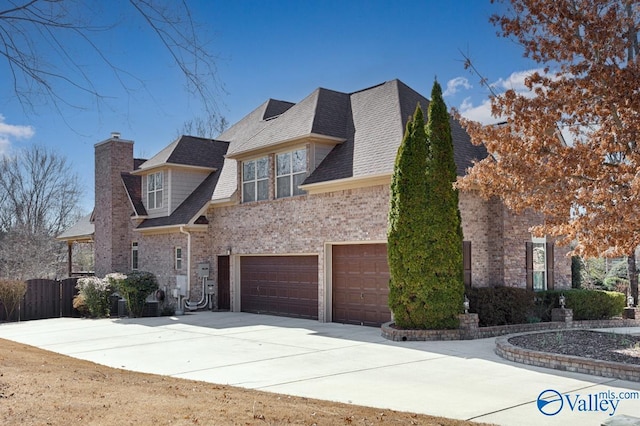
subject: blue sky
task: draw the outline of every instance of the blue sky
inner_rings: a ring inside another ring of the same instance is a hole
[[[486,120],[490,116],[487,107],[488,90],[479,85],[478,78],[464,69],[461,51],[470,56],[479,70],[500,90],[509,87],[520,87],[524,75],[537,65],[522,57],[522,49],[512,41],[496,36],[497,29],[487,21],[492,13],[500,12],[505,6],[482,0],[439,1],[431,0],[311,1],[194,0],[189,3],[201,31],[216,56],[218,76],[221,87],[217,101],[222,115],[232,124],[269,98],[298,102],[318,87],[351,92],[397,78],[428,97],[435,77],[443,86],[447,106],[458,108],[471,117]],[[185,121],[202,114],[199,103],[189,95],[180,74],[163,48],[125,2],[109,2],[109,10],[92,10],[91,19],[115,18],[119,24],[116,29],[96,35],[97,41],[112,61],[136,77],[127,80],[128,91],[79,44],[70,43],[69,48],[95,82],[97,89],[109,97],[98,104],[90,97],[71,90],[60,93],[85,109],[64,107],[58,112],[45,102],[38,100],[32,111],[25,111],[7,84],[0,86],[0,155],[8,155],[29,144],[45,145],[66,156],[80,176],[86,190],[82,210],[89,211],[93,204],[93,145],[108,138],[112,131],[120,131],[122,138],[135,141],[135,155],[144,158],[152,156],[174,139]],[[8,68],[0,60],[0,80],[8,81]]]

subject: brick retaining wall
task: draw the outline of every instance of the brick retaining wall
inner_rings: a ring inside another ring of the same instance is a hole
[[[381,333],[384,338],[394,341],[424,341],[447,340],[469,340],[495,337],[509,334],[542,331],[548,331],[570,329],[601,328],[628,327],[640,327],[640,319],[618,319],[560,322],[547,322],[485,327],[477,327],[477,314],[460,315],[461,328],[450,330],[407,330],[395,328],[392,322],[382,324]]]
[[[504,337],[500,337],[496,339],[496,348],[495,352],[501,357],[514,362],[565,371],[581,373],[618,379],[640,382],[640,365],[622,363],[591,359],[574,356],[559,354],[534,351],[516,346],[508,342],[508,338],[528,333],[521,333],[514,336]]]

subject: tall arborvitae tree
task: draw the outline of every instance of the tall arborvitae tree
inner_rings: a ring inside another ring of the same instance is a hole
[[[429,119],[425,130],[423,114],[419,104],[412,120],[408,123],[403,141],[398,151],[391,187],[391,200],[388,237],[388,255],[391,278],[390,283],[389,305],[393,313],[396,325],[405,328],[433,329],[454,328],[458,326],[457,314],[461,311],[463,298],[462,233],[457,191],[453,187],[456,177],[450,124],[440,85],[435,82],[429,107]]]
[[[428,149],[424,125],[423,112],[418,104],[413,118],[407,124],[403,140],[398,150],[391,186],[391,194],[388,236],[388,258],[391,278],[390,282],[389,305],[397,325],[406,328],[424,328],[427,321],[424,294],[424,268],[427,252],[426,228],[430,225],[427,215],[427,190],[425,176]]]
[[[430,149],[427,162],[426,174],[427,196],[427,215],[430,223],[426,230],[427,247],[426,245],[426,268],[424,274],[425,285],[424,290],[426,304],[427,328],[454,328],[458,326],[458,315],[462,308],[464,288],[462,252],[463,240],[457,190],[453,187],[457,177],[450,123],[450,117],[443,99],[441,86],[435,81],[432,90],[426,129],[426,134]]]

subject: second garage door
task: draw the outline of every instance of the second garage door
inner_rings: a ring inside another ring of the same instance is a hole
[[[241,310],[245,312],[259,313],[300,318],[318,319],[318,256],[256,256],[256,257],[241,257]]]
[[[389,270],[388,266],[386,244],[359,244],[355,245],[336,245],[332,247],[332,320],[336,322],[372,326],[378,326],[391,320],[391,315],[388,305],[388,296]]]

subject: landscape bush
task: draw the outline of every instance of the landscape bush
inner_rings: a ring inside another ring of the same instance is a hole
[[[110,280],[115,284],[117,290],[125,300],[131,317],[140,317],[142,316],[146,299],[150,294],[158,289],[158,283],[155,275],[149,272],[141,271],[134,271],[124,276],[118,273],[118,276],[112,275]]]
[[[9,321],[13,313],[22,301],[27,291],[27,285],[24,281],[0,279],[0,301],[4,307],[6,321]]]
[[[570,290],[550,290],[536,293],[537,303],[536,301],[537,312],[543,321],[551,321],[551,309],[559,307],[559,299],[561,295],[565,295],[565,306],[573,310],[573,320],[596,320],[613,318],[621,315],[626,303],[626,299],[625,294],[613,291],[595,290],[572,289]]]
[[[535,294],[533,291],[520,288],[508,287],[488,287],[484,288],[472,288],[466,291],[470,304],[470,311],[478,314],[480,326],[490,326],[514,324],[520,324],[534,321],[535,304],[534,303]]]
[[[72,305],[73,305],[74,310],[75,308],[81,316],[88,316],[89,312],[86,304],[84,296],[82,294],[78,293],[78,294],[74,296]]]
[[[76,287],[79,291],[79,295],[82,296],[77,303],[80,308],[83,303],[89,316],[96,318],[108,317],[110,313],[110,302],[109,297],[113,291],[113,290],[108,280],[95,277],[83,277],[78,280]],[[81,310],[76,307],[79,311]]]

